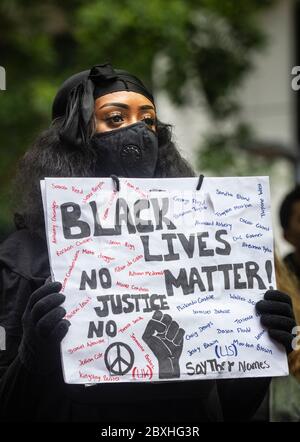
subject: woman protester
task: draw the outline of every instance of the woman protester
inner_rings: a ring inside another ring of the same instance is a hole
[[[152,94],[138,78],[127,72],[115,69],[108,63],[74,75],[64,82],[54,100],[51,126],[39,136],[36,142],[20,161],[14,192],[19,196],[18,211],[15,215],[16,230],[2,245],[0,251],[0,284],[1,290],[0,323],[6,329],[6,350],[0,353],[0,421],[57,421],[136,422],[140,421],[191,422],[230,420],[247,420],[252,416],[262,400],[270,382],[269,378],[206,381],[123,384],[104,384],[87,387],[83,385],[68,385],[64,383],[60,359],[60,342],[67,333],[70,324],[64,317],[66,312],[62,305],[64,301],[60,282],[47,282],[50,274],[40,189],[40,180],[47,176],[55,177],[108,177],[112,175],[130,177],[185,177],[194,175],[193,171],[180,155],[172,141],[170,126],[162,123],[157,118],[156,107]],[[261,314],[261,322],[268,328],[270,336],[290,351],[293,337],[291,330],[295,324],[289,296],[277,291],[268,291],[256,307]]]

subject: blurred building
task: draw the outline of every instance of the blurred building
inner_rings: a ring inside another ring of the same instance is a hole
[[[262,26],[268,37],[268,46],[254,58],[255,69],[251,72],[238,92],[242,106],[242,119],[253,126],[257,139],[257,145],[252,147],[265,155],[274,156],[278,159],[270,177],[272,201],[273,221],[276,241],[280,254],[285,254],[289,249],[289,245],[283,240],[278,220],[278,208],[283,197],[295,183],[295,166],[300,136],[300,129],[297,129],[297,102],[299,92],[293,91],[291,85],[292,77],[291,72],[293,66],[300,65],[300,60],[297,56],[297,20],[300,25],[300,9],[294,0],[279,0],[276,4],[260,17]],[[172,108],[165,96],[159,96],[159,105],[161,120],[174,123],[177,142],[187,159],[195,165],[195,151],[199,146],[199,140],[208,129],[212,127],[212,123],[207,115],[204,107],[192,103],[185,110]]]

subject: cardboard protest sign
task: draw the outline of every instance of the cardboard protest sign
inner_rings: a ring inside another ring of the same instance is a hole
[[[275,288],[275,279],[268,177],[246,177],[241,178],[205,178],[201,189],[196,191],[198,178],[144,179],[120,178],[120,190],[116,190],[111,178],[45,178],[42,187],[50,262],[53,278],[62,283],[62,291],[66,296],[66,318],[72,323],[62,343],[62,355],[64,378],[67,383],[138,382],[288,375],[286,355],[280,346],[269,339],[255,311],[255,304],[269,288]]]

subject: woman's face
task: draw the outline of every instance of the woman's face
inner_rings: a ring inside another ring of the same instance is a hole
[[[104,95],[96,99],[94,111],[96,120],[96,132],[105,132],[117,129],[142,121],[146,123],[151,130],[156,131],[156,113],[153,103],[147,98],[141,94],[130,91],[120,91]]]

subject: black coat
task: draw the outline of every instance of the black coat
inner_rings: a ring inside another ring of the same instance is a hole
[[[0,247],[0,325],[6,328],[6,350],[0,350],[0,421],[50,421],[141,422],[195,422],[229,420],[247,420],[252,416],[264,397],[269,383],[269,378],[214,381],[207,380],[130,384],[106,384],[87,387],[82,385],[68,385],[64,383],[61,370],[46,376],[33,375],[23,366],[18,356],[18,348],[22,335],[22,317],[28,298],[33,291],[44,283],[50,273],[46,242],[39,237],[31,234],[24,228],[12,234]]]

